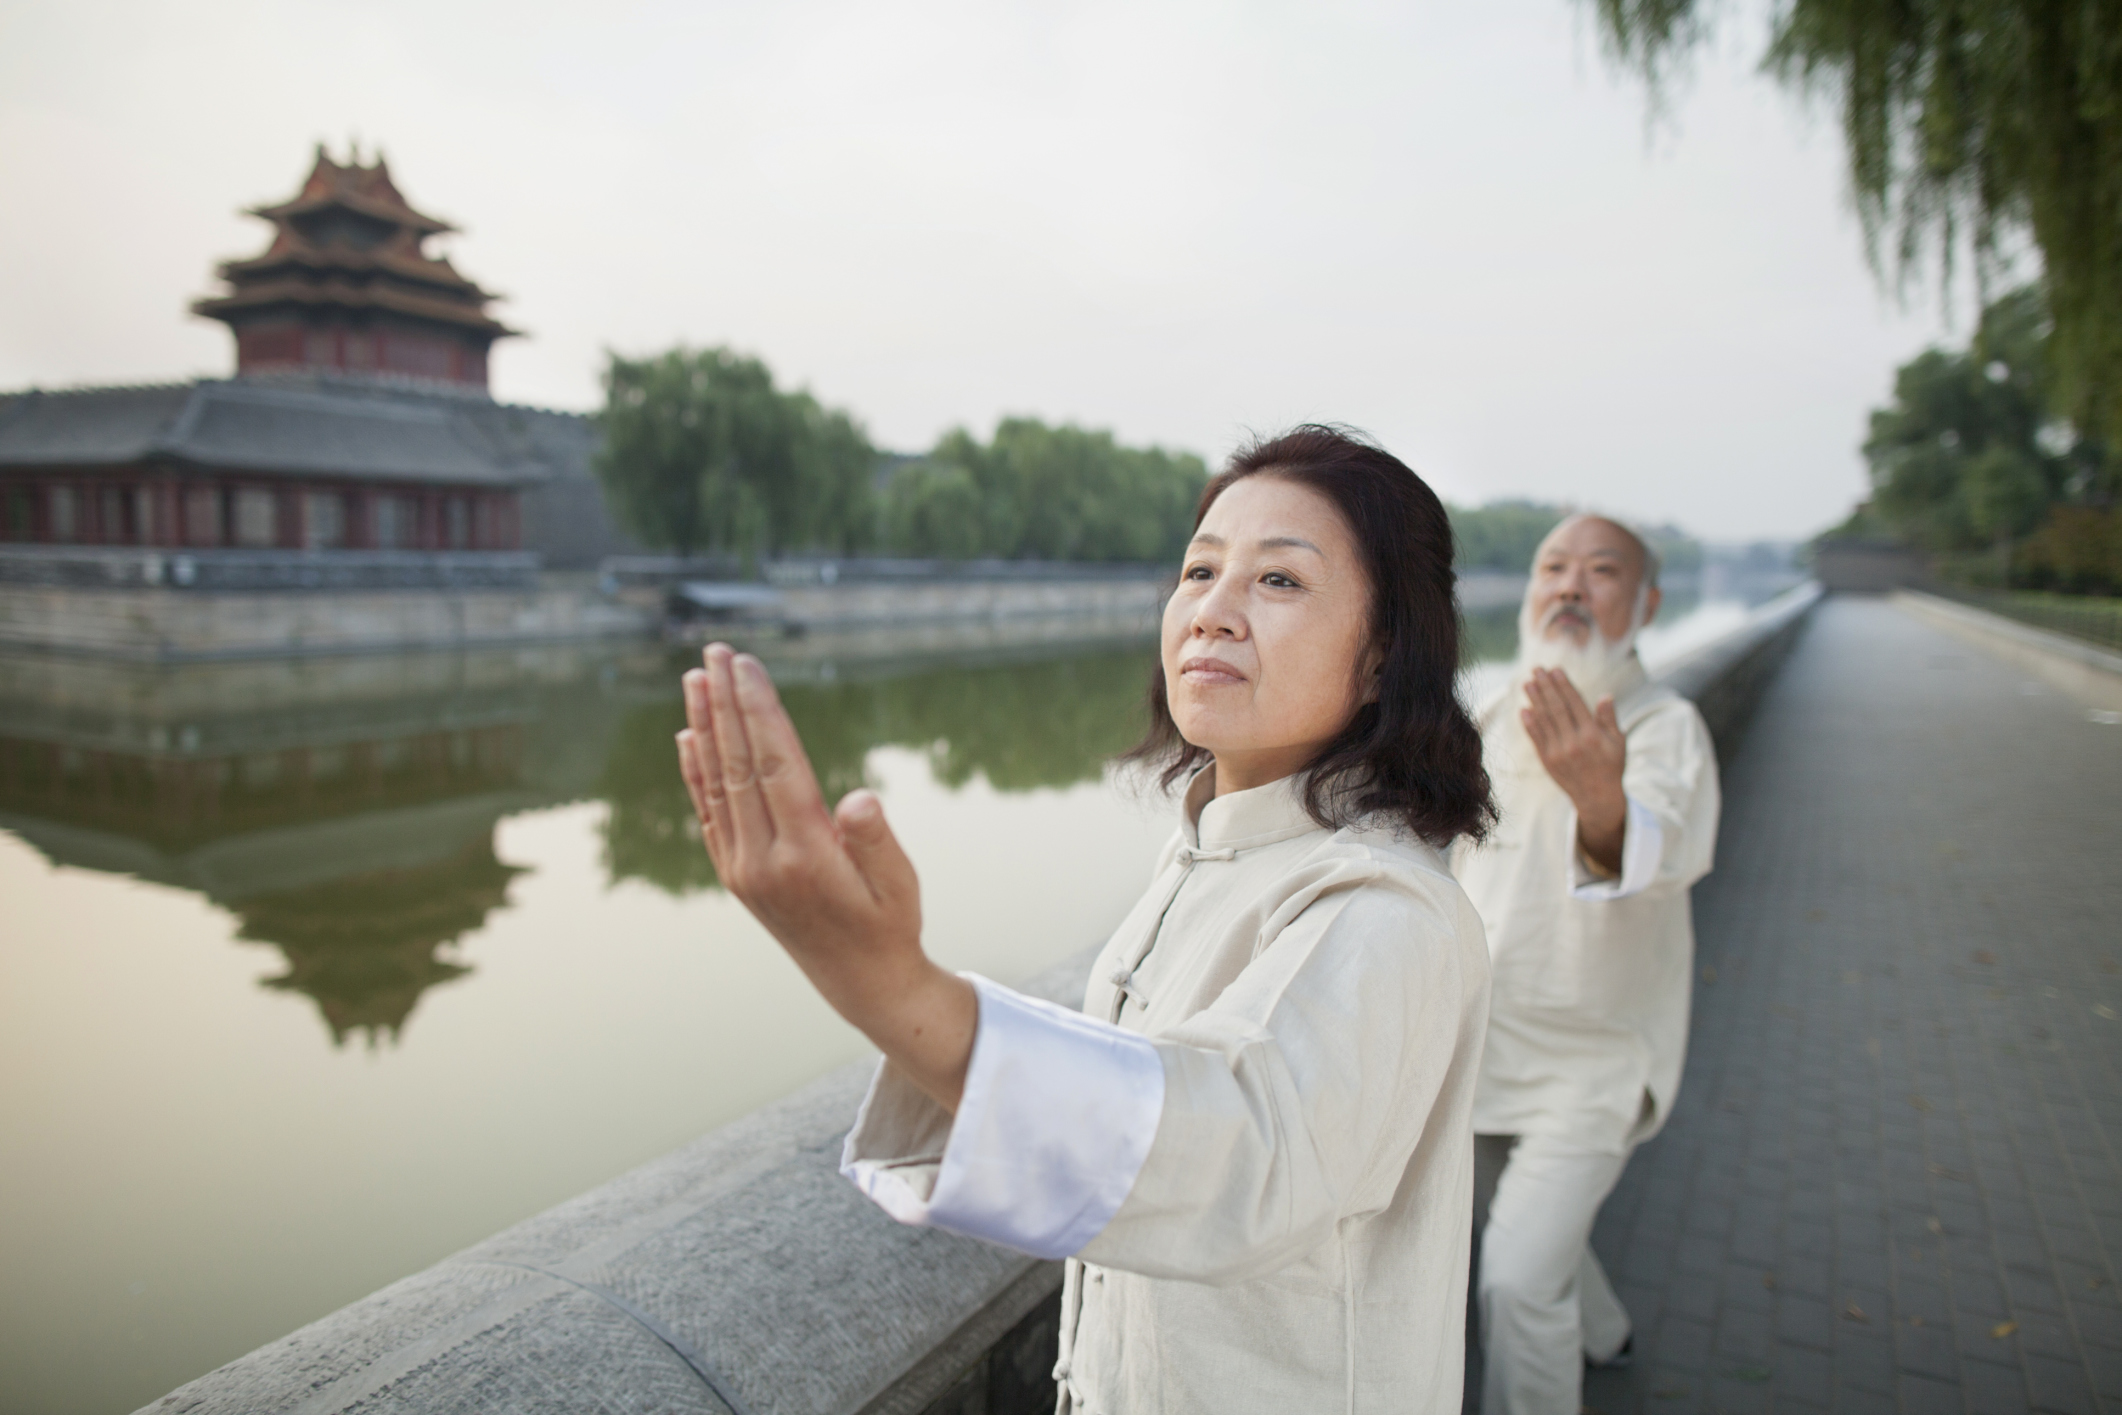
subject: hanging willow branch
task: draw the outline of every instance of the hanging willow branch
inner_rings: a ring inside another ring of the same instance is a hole
[[[2003,272],[2012,247],[2027,236],[2040,253],[2055,327],[2051,347],[2061,411],[2122,446],[2122,0],[1780,0],[1763,66],[1788,87],[1840,106],[1852,187],[1875,269],[1900,290],[1935,258],[1939,281],[1950,282],[1957,256],[1970,251],[1984,289]],[[1712,20],[1700,0],[1591,0],[1610,54],[1643,77],[1657,99],[1670,73],[1708,34]]]

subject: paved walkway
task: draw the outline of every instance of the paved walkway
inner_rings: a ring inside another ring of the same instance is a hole
[[[1782,1409],[1909,1412],[2122,1411],[2122,880],[2122,731],[1976,650],[1873,599],[1824,602],[1765,700],[1729,773],[1718,870],[1695,893],[1701,951],[1692,1058],[1669,1130],[1639,1152],[1602,1218],[1594,1241],[1637,1321],[1637,1366],[1590,1377],[1585,1400],[1600,1415]]]

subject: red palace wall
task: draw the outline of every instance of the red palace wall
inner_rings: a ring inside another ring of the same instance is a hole
[[[243,373],[320,369],[338,372],[391,374],[485,387],[488,383],[487,352],[449,337],[409,330],[336,326],[309,328],[293,324],[248,325],[237,333],[238,372]]]
[[[0,541],[17,543],[300,550],[362,549],[511,551],[523,548],[521,495],[513,490],[420,487],[247,477],[175,477],[143,470],[115,468],[100,473],[0,474]]]

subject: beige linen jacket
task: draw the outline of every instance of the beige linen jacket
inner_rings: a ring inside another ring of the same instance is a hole
[[[1323,830],[1304,813],[1292,780],[1212,800],[1208,772],[1191,782],[1177,837],[1164,849],[1153,885],[1098,956],[1084,1012],[1153,1043],[1164,1081],[1152,1141],[1118,1209],[1067,1265],[1058,1374],[1062,1415],[1290,1415],[1294,1412],[1455,1412],[1460,1407],[1471,1200],[1471,1107],[1488,1004],[1488,957],[1479,920],[1438,851],[1385,830]],[[950,1122],[886,1065],[847,1150],[853,1160],[907,1167],[942,1163],[934,1148]],[[1118,1095],[1102,1113],[1118,1116],[1129,1102]]]
[[[1585,869],[1576,845],[1576,812],[1509,718],[1524,702],[1517,688],[1487,703],[1478,715],[1500,816],[1498,829],[1484,846],[1457,848],[1452,866],[1483,918],[1495,973],[1491,1018],[1473,1122],[1479,1134],[1545,1134],[1600,1153],[1622,1154],[1657,1131],[1670,1113],[1685,1059],[1694,957],[1690,889],[1712,866],[1720,808],[1717,764],[1708,729],[1693,704],[1649,680],[1638,663],[1614,695],[1627,746],[1623,785],[1630,802],[1621,881],[1600,882]]]

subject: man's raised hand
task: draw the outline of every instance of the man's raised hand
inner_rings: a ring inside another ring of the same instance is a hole
[[[977,1023],[977,1000],[970,984],[937,968],[922,952],[919,885],[913,866],[886,823],[880,801],[868,790],[852,792],[830,813],[797,734],[760,661],[715,643],[682,682],[688,725],[677,737],[680,766],[710,855],[723,885],[767,927],[832,1006],[876,1043],[915,1083],[947,1107],[955,1110]]]
[[[1544,767],[1577,808],[1580,847],[1591,862],[1609,874],[1620,874],[1627,810],[1623,776],[1626,760],[1626,738],[1618,722],[1612,698],[1602,699],[1595,710],[1588,706],[1566,674],[1556,670],[1535,668],[1525,687],[1529,704],[1520,717]]]

